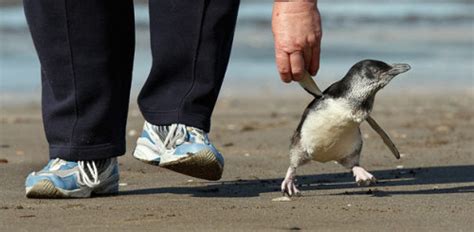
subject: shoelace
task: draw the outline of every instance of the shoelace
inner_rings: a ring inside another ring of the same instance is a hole
[[[167,149],[171,149],[171,148],[176,146],[176,145],[184,143],[184,142],[186,138],[186,126],[182,124],[173,124],[169,126],[169,130],[167,135],[163,143]]]
[[[82,184],[87,186],[91,188],[93,188],[99,185],[100,183],[97,166],[96,167],[95,161],[78,161],[78,167],[80,174],[80,179],[78,180],[79,184]],[[64,160],[59,158],[55,158],[50,166],[49,170],[59,170],[62,164],[66,164],[67,161]],[[87,168],[91,176],[87,173],[85,168]]]
[[[201,143],[209,143],[206,141],[208,141],[207,137],[203,131],[199,129],[192,127],[187,127],[186,125],[182,124],[171,124],[168,129],[168,133],[163,143],[167,149],[170,149],[176,146],[185,142],[187,134],[187,132],[189,132],[194,135],[196,142]]]
[[[78,168],[81,175],[80,176],[80,180],[78,180],[78,182],[87,186],[91,188],[93,188],[99,185],[100,183],[98,172],[98,170],[96,166],[95,161],[78,161]],[[87,167],[88,170],[91,176],[90,178],[89,176],[85,169]]]

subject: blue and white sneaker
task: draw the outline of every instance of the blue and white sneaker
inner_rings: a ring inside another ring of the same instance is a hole
[[[222,176],[224,164],[224,158],[219,152],[211,143],[207,135],[203,130],[181,124],[173,124],[169,126],[156,126],[149,123],[145,122],[142,134],[137,141],[137,146],[133,154],[135,158],[144,162],[162,167],[193,177],[209,180],[219,180]]]
[[[47,165],[39,172],[33,172],[29,174],[25,182],[26,190],[26,196],[29,198],[84,198],[89,197],[93,194],[100,195],[118,194],[119,178],[117,159],[113,158],[97,161],[81,161],[73,162],[57,158],[49,161]]]

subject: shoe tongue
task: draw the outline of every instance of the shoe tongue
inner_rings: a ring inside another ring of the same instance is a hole
[[[177,140],[173,141],[176,143],[176,142],[180,144],[186,141],[187,139],[186,133],[188,132],[192,133],[195,137],[197,137],[199,143],[205,143],[206,140],[204,131],[200,129],[194,127],[186,126],[182,124],[177,124],[177,126],[176,130],[171,131],[171,132],[176,134],[174,136],[182,137]],[[153,126],[154,132],[158,135],[161,140],[161,141],[165,141],[170,132],[171,128],[170,130],[170,125],[164,125],[156,126],[157,125]]]
[[[90,163],[91,167],[92,165],[91,161],[92,163],[93,161],[97,169],[97,173],[99,173],[99,174],[106,170],[109,165],[111,161],[111,159],[100,159],[102,160],[84,161],[86,166],[87,166],[87,163]],[[93,175],[91,172],[90,168],[86,167],[86,168],[84,168],[84,170],[88,176],[92,177]]]
[[[105,170],[108,166],[110,161],[112,160],[110,159],[104,159],[100,160],[96,160],[94,161],[97,169],[98,171],[98,173],[100,173]]]
[[[155,131],[158,135],[162,142],[163,141],[166,139],[166,138],[169,132],[169,125],[164,125],[166,126],[156,126],[156,130]]]

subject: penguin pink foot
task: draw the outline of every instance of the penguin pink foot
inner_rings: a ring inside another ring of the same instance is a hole
[[[356,183],[360,186],[369,186],[370,184],[374,184],[376,183],[376,179],[372,174],[368,172],[363,168],[359,166],[356,166],[352,168],[353,174],[355,178]]]
[[[296,169],[292,167],[291,166],[288,170],[285,178],[281,185],[281,190],[284,196],[285,194],[291,197],[294,196],[301,196],[301,194],[300,190],[297,189],[296,184],[296,179],[295,177]]]

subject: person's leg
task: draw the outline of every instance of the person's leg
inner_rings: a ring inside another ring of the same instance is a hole
[[[134,17],[132,0],[76,0],[24,0],[25,12],[34,43],[41,63],[42,89],[42,106],[44,126],[50,149],[50,157],[72,161],[81,160],[94,160],[118,156],[125,153],[125,130],[129,99],[134,49]]]
[[[42,198],[75,197],[89,197],[92,193],[101,194],[110,194],[118,192],[118,165],[115,157],[125,153],[125,129],[129,100],[134,48],[134,17],[132,0],[24,0],[25,13],[41,65],[42,89],[42,109],[44,126],[50,149],[50,161],[41,171],[31,173],[27,178],[25,184],[27,197]]]
[[[153,61],[152,68],[146,83],[139,96],[139,106],[146,120],[155,125],[166,125],[174,123],[180,123],[209,131],[210,127],[210,118],[222,83],[229,59],[239,4],[239,0],[150,0],[150,26]]]
[[[151,37],[153,64],[149,77],[139,96],[139,106],[146,120],[142,135],[137,141],[137,146],[134,152],[134,157],[147,163],[167,168],[191,176],[211,180],[221,179],[224,163],[223,157],[211,143],[206,134],[210,129],[210,119],[224,77],[230,54],[239,4],[239,0],[150,0]]]

